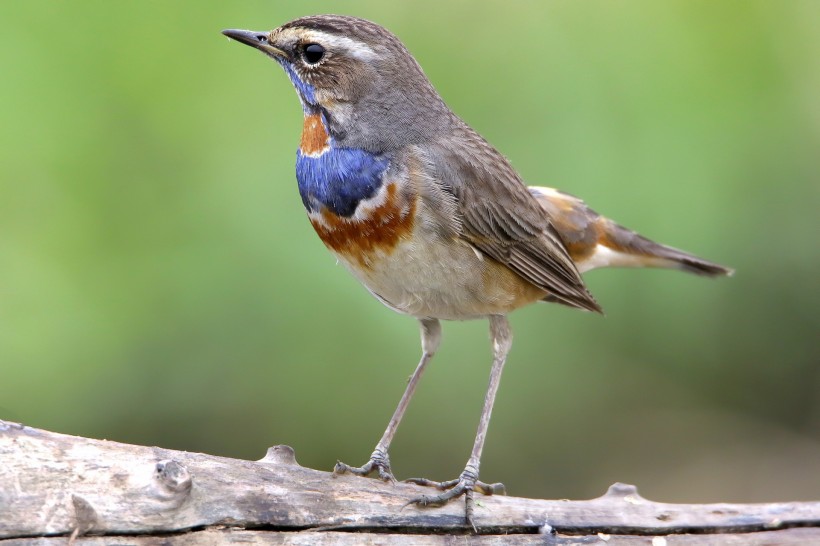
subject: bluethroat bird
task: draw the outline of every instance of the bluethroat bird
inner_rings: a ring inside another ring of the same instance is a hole
[[[495,397],[513,335],[506,314],[527,304],[546,301],[600,313],[601,309],[584,284],[581,274],[594,268],[615,266],[672,268],[711,277],[731,274],[728,268],[654,242],[594,212],[581,200],[549,187],[527,186],[506,158],[448,108],[409,51],[394,34],[369,21],[348,16],[324,15],[299,18],[269,32],[226,30],[222,33],[271,57],[283,68],[296,90],[305,118],[296,160],[298,190],[312,226],[329,250],[376,298],[392,309],[419,319],[423,354],[387,427],[369,460],[358,468],[339,462],[333,472],[365,476],[375,472],[382,480],[394,482],[387,451],[422,374],[439,346],[442,320],[488,319],[492,345],[492,368],[475,440],[465,469],[458,478],[445,483],[413,478],[414,483],[438,487],[439,493],[411,499],[410,505],[440,505],[464,495],[468,522],[472,524],[474,491],[490,494],[501,485],[479,482],[479,465]]]

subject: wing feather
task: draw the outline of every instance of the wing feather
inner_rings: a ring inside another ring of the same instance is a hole
[[[601,313],[601,308],[587,290],[578,270],[550,220],[549,214],[530,193],[516,172],[505,158],[475,132],[465,125],[453,133],[426,146],[426,162],[433,170],[430,179],[456,198],[456,213],[461,227],[459,236],[485,255],[505,265],[532,284],[546,291],[554,298],[568,305]]]

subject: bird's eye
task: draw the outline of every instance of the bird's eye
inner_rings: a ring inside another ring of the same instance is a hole
[[[313,43],[307,44],[304,48],[304,55],[305,61],[309,64],[316,64],[323,58],[325,51],[324,47],[319,44]]]

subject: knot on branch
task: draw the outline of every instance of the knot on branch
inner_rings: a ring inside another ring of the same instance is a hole
[[[295,451],[292,447],[285,445],[277,445],[268,448],[265,457],[257,461],[262,463],[277,464],[292,465],[299,466],[295,457]]]
[[[189,495],[192,485],[192,479],[186,467],[174,460],[164,460],[157,463],[155,469],[155,477],[161,490],[167,495],[173,497],[183,497]]]
[[[620,499],[631,504],[639,505],[648,502],[648,501],[640,495],[636,486],[624,483],[616,482],[610,486],[605,494],[597,500],[603,500],[610,501]]]

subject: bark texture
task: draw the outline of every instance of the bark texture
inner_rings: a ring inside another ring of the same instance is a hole
[[[537,544],[578,545],[585,544],[673,546],[678,545],[820,545],[820,502],[752,504],[671,504],[651,502],[641,497],[634,486],[615,484],[600,498],[582,501],[556,501],[497,496],[479,498],[474,515],[478,533],[465,525],[463,501],[432,509],[404,505],[411,498],[429,490],[409,484],[389,484],[353,476],[340,476],[299,466],[290,447],[273,446],[261,461],[248,461],[70,436],[0,421],[0,546],[63,545],[214,545],[218,544],[342,546],[351,545],[532,545]]]

